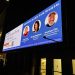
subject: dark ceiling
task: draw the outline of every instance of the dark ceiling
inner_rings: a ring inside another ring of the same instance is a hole
[[[0,0],[0,33],[2,30],[3,26],[5,17],[7,5],[9,5],[7,4],[9,3],[4,0]]]
[[[56,1],[58,0],[49,0],[51,1],[47,0],[10,0],[9,4],[9,8],[8,6],[7,10],[6,20],[5,24],[7,25],[7,29],[6,32],[10,31],[11,30],[19,25],[24,22],[38,13],[50,5]]]

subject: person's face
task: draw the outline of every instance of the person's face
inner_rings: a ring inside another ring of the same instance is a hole
[[[25,33],[29,32],[28,31],[28,27],[25,28]]]
[[[38,31],[39,27],[40,26],[36,23],[35,22],[34,29],[36,31]]]
[[[55,19],[55,14],[51,14],[48,18],[48,22],[49,24],[53,24]]]

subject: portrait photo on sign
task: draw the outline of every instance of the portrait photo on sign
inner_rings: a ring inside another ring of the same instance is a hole
[[[58,19],[58,14],[54,11],[50,13],[46,16],[45,23],[46,26],[49,27],[53,26],[57,21]]]
[[[26,36],[28,35],[30,28],[29,30],[29,26],[25,26],[24,30],[23,31],[23,35]]]
[[[41,21],[40,20],[36,20],[33,25],[32,28],[33,33],[34,32],[38,32],[41,27]]]

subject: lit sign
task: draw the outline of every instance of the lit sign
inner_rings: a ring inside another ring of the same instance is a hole
[[[22,25],[14,29],[8,33],[6,35],[4,44],[3,51],[12,50],[19,48],[24,48],[34,46],[45,44],[48,44],[58,42],[62,42],[62,24],[61,9],[61,0],[58,1],[51,5],[47,8],[33,17],[27,21],[23,23],[22,24]]]

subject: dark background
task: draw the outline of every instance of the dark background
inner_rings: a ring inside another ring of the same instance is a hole
[[[73,22],[74,12],[73,1],[66,0],[62,0],[62,20],[63,36],[63,42],[51,44],[47,45],[49,44],[38,46],[26,48],[18,49],[11,51],[4,52],[7,53],[7,64],[6,68],[7,66],[7,71],[5,71],[9,74],[8,75],[12,73],[16,75],[22,73],[24,73],[20,75],[22,75],[26,72],[31,69],[32,64],[31,64],[34,59],[34,56],[37,63],[35,64],[38,64],[37,67],[39,64],[39,62],[40,58],[45,57],[49,59],[47,60],[51,60],[50,61],[55,58],[61,58],[63,61],[63,75],[71,75],[72,71],[72,68],[71,61],[74,57],[75,59],[75,38],[74,34],[75,36],[74,29],[75,31],[74,26],[74,20]],[[10,2],[9,3],[4,1],[4,0],[3,1],[5,2],[3,2],[6,6],[3,6],[1,11],[0,12],[4,12],[3,11],[7,6],[6,10],[5,15],[6,13],[5,18],[5,20],[3,26],[0,27],[3,27],[3,34],[1,38],[0,49],[2,52],[2,47],[4,39],[6,33],[18,26],[22,23],[26,21],[43,10],[44,9],[49,6],[53,3],[57,1],[58,0],[10,0]],[[39,69],[40,68],[36,67],[36,71],[37,75],[39,75],[38,73]],[[29,73],[31,73],[30,70]],[[48,66],[50,66],[49,64]],[[14,67],[14,71],[13,69]]]

